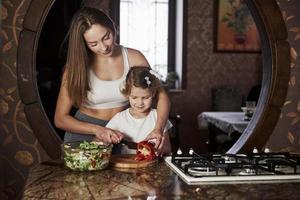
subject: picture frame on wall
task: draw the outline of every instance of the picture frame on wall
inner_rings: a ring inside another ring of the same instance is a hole
[[[244,52],[253,53],[260,53],[261,49],[260,39],[258,31],[249,9],[246,4],[243,0],[215,0],[215,10],[214,39],[214,52],[235,52],[240,53]]]

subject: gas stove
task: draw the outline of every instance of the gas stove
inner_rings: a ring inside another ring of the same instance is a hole
[[[219,154],[215,153],[207,154],[197,154],[193,151],[188,154],[179,153],[164,158],[168,166],[183,179],[186,183],[191,185],[196,184],[209,184],[232,183],[240,183],[261,182],[265,183],[276,182],[288,182],[295,181],[300,182],[300,154],[280,153],[262,153],[240,154]]]

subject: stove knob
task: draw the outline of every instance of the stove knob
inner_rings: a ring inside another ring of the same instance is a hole
[[[270,153],[271,152],[269,148],[265,148],[264,151],[264,153]]]
[[[177,155],[182,155],[182,152],[180,148],[178,148],[177,153]]]
[[[258,150],[255,146],[252,152],[253,153],[258,153]]]
[[[192,148],[190,148],[189,153],[189,155],[193,155],[194,152]]]

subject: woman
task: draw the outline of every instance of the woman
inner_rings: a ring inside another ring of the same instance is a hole
[[[74,16],[70,25],[68,43],[68,54],[56,107],[55,116],[55,125],[59,128],[67,131],[64,138],[64,142],[87,140],[95,139],[108,143],[118,143],[123,137],[122,133],[105,127],[108,121],[117,113],[127,108],[128,100],[120,93],[120,84],[124,81],[130,66],[150,66],[142,53],[136,50],[120,46],[115,43],[116,30],[113,21],[101,11],[93,8],[81,8]],[[169,98],[163,89],[158,92],[158,100],[157,107],[158,115],[155,127],[150,134],[149,139],[156,139],[155,148],[161,149],[164,143],[163,132],[168,117],[170,106]],[[79,109],[73,118],[70,114],[70,111],[73,105]]]

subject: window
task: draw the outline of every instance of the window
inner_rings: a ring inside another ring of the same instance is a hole
[[[119,43],[122,45],[140,50],[145,56],[149,62],[151,67],[157,71],[163,76],[163,80],[166,79],[168,72],[177,72],[181,81],[182,79],[183,31],[183,15],[184,1],[182,0],[133,0],[119,0],[117,5],[115,5],[116,1],[111,6],[113,13],[111,13],[116,23],[117,27],[119,27]],[[181,83],[176,86],[181,88]]]

